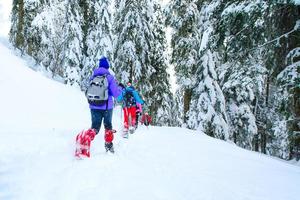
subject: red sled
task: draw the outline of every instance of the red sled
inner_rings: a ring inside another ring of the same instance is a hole
[[[75,157],[79,158],[90,157],[90,149],[91,141],[95,138],[96,134],[96,131],[93,129],[87,129],[89,130],[84,130],[79,133],[76,137],[76,144]]]

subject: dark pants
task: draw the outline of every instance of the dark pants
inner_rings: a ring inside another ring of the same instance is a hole
[[[136,129],[138,126],[139,122],[139,118],[141,114],[140,112],[136,112]]]
[[[111,130],[112,128],[112,117],[113,109],[105,110],[91,109],[92,127],[90,128],[96,129],[97,135],[99,131],[101,126],[102,120],[103,118],[104,124],[105,129]]]

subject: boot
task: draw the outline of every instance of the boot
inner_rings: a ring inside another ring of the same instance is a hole
[[[105,146],[106,152],[111,151],[109,152],[114,153],[114,149],[113,144],[112,142],[105,142]]]
[[[128,138],[128,129],[126,128],[123,129],[123,135],[122,133],[123,138]]]
[[[134,126],[129,128],[129,133],[132,134],[135,132],[136,128]]]

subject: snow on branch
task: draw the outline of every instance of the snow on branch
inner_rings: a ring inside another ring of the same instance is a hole
[[[287,66],[289,63],[293,63],[294,59],[298,57],[300,57],[300,47],[298,47],[290,51],[286,57],[286,58],[285,62]]]
[[[263,44],[256,47],[250,49],[249,51],[255,50],[263,47],[272,43],[276,41],[278,42],[280,39],[285,37],[287,38],[290,34],[299,30],[300,30],[300,20],[297,20],[295,25],[293,29],[290,31],[281,35],[276,38],[269,41]]]
[[[295,32],[297,30],[300,30],[300,20],[297,20],[295,25],[294,28]]]

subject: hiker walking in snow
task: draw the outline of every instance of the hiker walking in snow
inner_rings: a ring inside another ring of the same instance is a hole
[[[136,129],[138,126],[140,117],[142,113],[142,104],[138,103],[137,102],[136,109],[136,121],[135,119],[136,123]]]
[[[118,98],[117,100],[120,102],[122,102],[123,111],[124,115],[124,136],[126,137],[128,133],[128,130],[130,130],[130,133],[133,133],[136,128],[136,109],[137,103],[139,104],[143,104],[144,102],[140,97],[138,93],[131,84],[129,81],[127,84],[127,87],[124,89],[123,90],[121,94]]]
[[[141,119],[141,123],[145,125],[145,126],[149,126],[151,124],[152,120],[151,116],[147,113],[149,112],[145,112],[142,117]]]
[[[109,70],[109,62],[106,57],[102,57],[99,61],[99,68],[95,69],[91,78],[90,79],[90,86],[87,91],[86,95],[88,99],[91,112],[91,117],[92,123],[91,128],[95,130],[97,135],[100,129],[102,121],[103,119],[105,130],[104,138],[105,140],[105,147],[106,151],[114,152],[113,144],[112,142],[114,137],[113,133],[117,132],[112,129],[112,118],[114,102],[113,101],[113,97],[116,98],[120,95],[121,89],[119,88],[113,75],[110,74]]]

